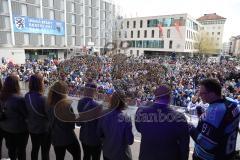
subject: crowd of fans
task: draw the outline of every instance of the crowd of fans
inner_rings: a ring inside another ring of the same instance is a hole
[[[203,153],[208,153],[213,159],[217,157],[231,158],[235,155],[236,139],[240,112],[237,106],[240,101],[240,76],[237,68],[238,62],[221,60],[220,64],[214,63],[208,63],[206,59],[194,58],[180,58],[174,59],[170,57],[147,59],[143,57],[134,58],[123,55],[115,55],[111,57],[84,55],[61,61],[46,59],[42,61],[33,61],[27,60],[25,64],[19,65],[8,63],[1,66],[1,78],[4,84],[0,86],[0,107],[0,139],[5,139],[9,157],[13,160],[18,159],[25,160],[27,143],[30,134],[32,145],[31,159],[37,159],[40,146],[43,159],[49,160],[49,148],[53,145],[57,160],[64,160],[66,150],[71,154],[74,160],[81,160],[81,146],[83,151],[84,160],[94,159],[99,160],[102,149],[104,160],[132,160],[130,145],[133,144],[134,136],[132,132],[131,118],[124,111],[127,106],[135,105],[139,106],[135,118],[136,129],[142,136],[139,158],[141,160],[165,158],[173,160],[178,159],[187,160],[189,153],[189,133],[197,144],[194,153],[194,160],[205,159]],[[186,108],[187,112],[198,115],[200,120],[197,128],[187,123],[185,116],[167,107],[170,104]],[[78,115],[72,113],[71,102],[66,95],[81,97],[78,103]],[[28,92],[22,97],[19,84],[19,80],[26,84]],[[106,111],[102,111],[102,107],[95,99],[106,100],[109,105]],[[205,144],[219,141],[219,132],[224,139],[215,150],[210,149],[216,147],[215,142],[210,146]],[[80,145],[74,131],[75,125],[81,126],[79,139],[81,143]],[[217,116],[218,122],[205,117],[215,113],[223,116]],[[222,151],[226,146],[230,147],[226,153]],[[235,144],[228,144],[230,138]],[[208,105],[213,106],[214,110],[209,109]],[[161,147],[161,152],[156,148]],[[205,111],[206,115],[202,116]]]
[[[46,87],[58,80],[63,80],[67,82],[69,89],[69,95],[79,97],[82,93],[82,89],[89,78],[94,80],[98,85],[99,98],[111,95],[116,89],[125,91],[128,97],[132,103],[136,102],[138,106],[143,103],[154,100],[154,96],[153,92],[159,84],[164,83],[169,84],[172,88],[172,99],[171,104],[177,106],[189,108],[187,110],[195,109],[196,103],[206,109],[207,104],[204,104],[198,96],[198,85],[200,80],[207,78],[215,78],[219,80],[223,87],[223,95],[240,102],[240,72],[236,67],[239,63],[236,61],[230,61],[222,60],[221,63],[208,63],[207,59],[193,58],[179,58],[172,60],[171,57],[147,59],[143,57],[134,58],[123,55],[116,55],[111,57],[103,56],[94,56],[86,55],[72,58],[61,62],[54,60],[46,59],[42,61],[31,61],[27,60],[25,64],[20,65],[16,65],[9,63],[1,67],[1,76],[3,80],[9,73],[16,72],[19,76],[20,80],[24,82],[28,82],[30,76],[36,72],[40,72],[43,74]]]

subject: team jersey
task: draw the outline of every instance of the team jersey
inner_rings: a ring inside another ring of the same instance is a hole
[[[239,121],[240,115],[240,111],[235,102],[226,99],[222,99],[214,102],[210,104],[205,113],[201,116],[198,124],[196,128],[195,127],[191,128],[190,133],[195,142],[194,155],[200,159],[205,160],[227,160],[231,158],[235,152],[237,138]]]

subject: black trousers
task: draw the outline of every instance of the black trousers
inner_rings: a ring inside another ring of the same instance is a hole
[[[51,144],[51,136],[49,132],[45,132],[47,133],[36,134],[30,133],[32,143],[31,160],[38,160],[38,155],[40,147],[41,147],[41,154],[42,160],[49,160],[49,152]]]
[[[106,160],[111,160],[109,159],[104,156],[103,155],[103,159]]]
[[[66,150],[72,155],[73,159],[74,160],[81,160],[81,151],[79,143],[75,143],[70,145],[64,146],[54,146],[54,150],[56,155],[56,160],[64,160],[65,155],[66,151]]]
[[[18,160],[26,160],[26,148],[28,141],[29,134],[27,133],[10,133],[5,131],[6,146],[8,150],[8,154],[10,159],[12,160],[16,160],[18,157]]]
[[[101,145],[97,146],[90,146],[83,143],[82,142],[83,151],[84,153],[83,160],[100,160],[101,153],[101,149],[102,149]]]
[[[2,157],[2,143],[4,136],[4,132],[0,127],[0,160]]]

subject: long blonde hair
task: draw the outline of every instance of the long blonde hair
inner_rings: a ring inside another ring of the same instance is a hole
[[[52,87],[51,85],[50,91],[49,89],[47,101],[48,105],[52,106],[57,105],[55,104],[61,100],[66,98],[68,93],[68,85],[63,81],[58,81],[54,83]]]

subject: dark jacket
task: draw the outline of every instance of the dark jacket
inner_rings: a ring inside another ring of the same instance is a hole
[[[30,133],[39,134],[44,133],[49,131],[49,122],[46,111],[47,110],[46,101],[45,97],[40,94],[36,92],[30,92],[25,95],[25,100],[28,113],[28,118],[27,116],[28,122],[28,129]]]
[[[101,136],[103,140],[103,155],[107,158],[111,160],[131,160],[132,158],[131,150],[129,145],[133,144],[134,140],[134,136],[133,136],[131,119],[128,115],[123,113],[123,112],[117,110],[113,110],[113,111],[109,113],[102,118],[100,119],[99,124],[98,132],[99,136]]]
[[[49,115],[51,131],[51,135],[52,145],[55,146],[64,146],[73,144],[78,143],[77,137],[74,131],[75,127],[75,123],[73,122],[66,122],[58,117],[57,118],[54,109],[54,107],[50,107],[49,111]],[[66,110],[69,110],[70,106],[69,104],[67,107],[66,105]],[[56,106],[59,107],[63,107],[64,103],[62,106]]]
[[[5,131],[12,133],[23,133],[27,132],[27,122],[26,124],[27,111],[24,98],[16,95],[14,95],[10,97],[4,102],[2,102],[2,104],[5,110],[5,113],[6,119],[0,122],[1,128]]]
[[[93,146],[97,146],[101,145],[100,137],[97,135],[98,119],[94,119],[96,120],[91,120],[87,122],[81,122],[76,124],[80,126],[81,126],[80,133],[80,141],[86,145]],[[91,98],[90,98],[85,97],[80,100],[79,100],[77,109],[79,113],[87,111],[92,109],[98,106],[97,102],[96,102]]]
[[[141,142],[140,149],[139,160],[187,160],[189,152],[189,139],[190,139],[188,131],[188,124],[184,115],[180,113],[175,111],[169,107],[165,105],[165,106],[160,104],[154,103],[153,105],[145,107],[140,107],[137,111],[135,119],[135,123],[137,131],[141,133]]]

